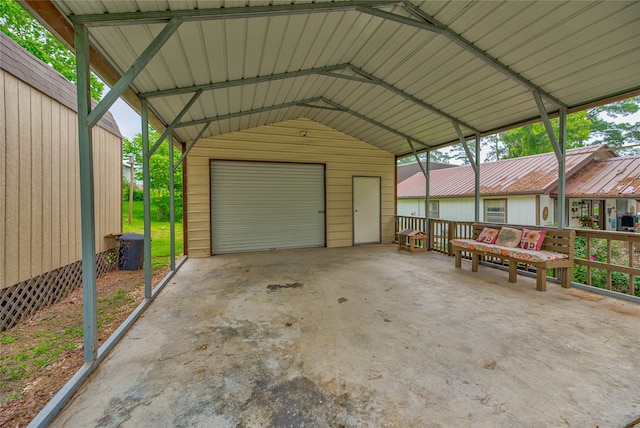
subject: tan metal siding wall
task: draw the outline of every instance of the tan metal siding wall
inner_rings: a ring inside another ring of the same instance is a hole
[[[326,179],[327,247],[352,246],[352,176],[382,176],[382,243],[391,243],[394,238],[394,227],[395,157],[391,154],[313,121],[306,119],[298,119],[220,136],[200,141],[188,155],[187,213],[188,249],[190,257],[205,257],[210,255],[210,208],[209,159],[326,163]],[[302,130],[308,131],[308,136],[302,137]]]
[[[2,70],[0,76],[0,101],[3,107],[0,117],[0,286],[1,289],[81,259],[81,248],[78,151],[77,142],[77,117],[76,113]],[[94,166],[96,225],[96,252],[103,252],[115,243],[103,238],[106,234],[121,232],[121,138],[95,126],[93,133],[94,143]]]

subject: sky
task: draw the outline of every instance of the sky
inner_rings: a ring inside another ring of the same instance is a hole
[[[139,114],[132,109],[119,97],[109,110],[114,117],[122,135],[130,140],[134,138],[136,134],[141,133],[141,119]]]

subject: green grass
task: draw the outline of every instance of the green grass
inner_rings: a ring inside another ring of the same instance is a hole
[[[170,258],[170,224],[168,220],[158,220],[156,214],[156,210],[152,204],[151,211],[151,232],[152,242],[151,246],[152,258],[152,267],[155,269],[169,265]],[[123,201],[123,233],[131,233],[144,234],[144,209],[142,201],[133,201],[132,225],[128,223],[128,219],[129,205],[128,201]],[[179,217],[180,222],[176,221],[175,227],[176,241],[175,247],[177,256],[181,255],[183,251],[183,232],[181,220]]]
[[[8,388],[8,382],[27,378],[37,371],[45,367],[58,358],[64,352],[76,349],[83,335],[82,320],[79,324],[68,327],[59,333],[50,331],[39,331],[30,336],[38,341],[31,341],[32,344],[16,349],[12,353],[0,347],[0,393],[5,396],[1,398],[6,402],[14,400],[20,396],[20,391],[9,391],[8,395],[4,394]],[[134,300],[123,289],[119,289],[110,296],[97,299],[98,327],[99,329],[103,324],[111,322],[116,318],[104,309],[110,308],[111,312],[123,303]],[[0,345],[9,345],[22,339],[3,332],[0,336]]]

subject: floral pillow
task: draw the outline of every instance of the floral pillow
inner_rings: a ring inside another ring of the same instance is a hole
[[[522,234],[523,234],[522,230],[506,227],[502,227],[499,234],[497,239],[496,244],[501,245],[507,247],[514,248],[518,246],[521,240]]]
[[[481,242],[489,244],[494,244],[498,238],[499,230],[497,229],[490,228],[486,227],[485,226],[479,235],[476,239],[477,242]]]
[[[541,248],[545,237],[547,232],[544,230],[532,230],[524,228],[522,237],[519,246],[520,248],[534,250],[539,251]]]

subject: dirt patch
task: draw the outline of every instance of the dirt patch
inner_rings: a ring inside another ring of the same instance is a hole
[[[38,312],[33,318],[25,320],[12,329],[0,334],[0,427],[25,427],[77,371],[84,364],[83,343],[83,313],[82,288],[80,287],[62,301]],[[144,299],[144,270],[137,271],[115,271],[97,279],[98,317],[98,340],[100,346],[138,305]],[[157,284],[168,273],[168,268],[155,270],[152,283]]]

